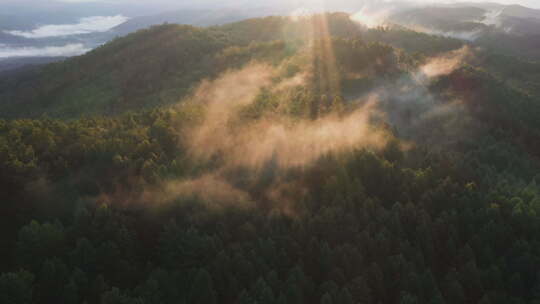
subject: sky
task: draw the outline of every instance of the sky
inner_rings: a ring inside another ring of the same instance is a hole
[[[458,1],[446,0],[442,1],[432,0],[412,0],[413,2],[426,3],[440,3],[463,2],[495,2],[503,4],[519,4],[533,8],[540,8],[540,0],[506,0],[484,1],[480,0],[462,1]],[[44,0],[47,1],[51,1],[67,3],[82,3],[87,2],[100,3],[125,3],[132,4],[135,2],[145,2],[145,0]],[[204,6],[205,2],[208,3],[215,3],[217,2],[224,3],[225,1],[201,0],[195,1],[186,1],[164,0],[155,0],[152,2],[156,4],[167,5],[176,5],[180,2],[193,4],[197,3]],[[234,5],[234,2],[247,2],[245,1],[227,1],[233,5]],[[370,0],[364,0],[363,2],[370,2]],[[295,2],[293,0],[286,2]],[[320,0],[311,0],[317,2]],[[363,1],[352,1],[355,2],[361,2]]]
[[[23,31],[20,30],[4,31],[9,34],[26,38],[38,38],[59,37],[107,31],[112,28],[123,23],[129,19],[127,17],[120,15],[114,16],[96,16],[81,18],[77,23],[42,25],[31,30]]]
[[[133,9],[138,6],[166,10],[169,8],[190,7],[203,7],[230,6],[235,6],[242,7],[246,5],[253,6],[262,6],[268,3],[279,3],[290,4],[295,2],[314,3],[318,3],[323,0],[273,0],[267,1],[229,0],[230,1],[218,0],[155,0],[151,1],[143,0],[0,0],[0,3],[6,4],[35,5],[42,7],[47,5],[52,6],[62,5],[63,6],[74,6],[82,4],[90,5],[89,4],[115,7],[116,6],[122,6]],[[519,4],[533,8],[540,8],[540,0],[489,0],[485,1],[479,0],[460,1],[450,0],[407,0],[410,2],[414,2],[426,4],[433,3],[470,2],[496,2],[504,4]],[[392,0],[325,0],[329,3],[342,2],[348,2],[356,4],[375,2],[388,2]]]
[[[243,0],[88,0],[0,0],[0,31],[15,36],[31,39],[36,41],[50,38],[75,37],[75,35],[107,31],[135,16],[151,15],[167,11],[190,8],[209,9],[217,9],[225,7],[249,11],[259,9],[267,14],[281,14],[292,13],[297,9],[307,9],[307,11],[319,11],[323,9],[337,11],[348,11],[353,13],[369,6],[376,7],[378,3],[388,5],[396,0],[267,0],[263,1]],[[56,43],[45,46],[18,46],[3,44],[0,40],[0,59],[19,56],[71,56],[86,53],[90,48],[82,43],[71,40],[61,43]],[[517,4],[540,9],[540,0],[489,0],[485,1],[475,0],[458,1],[450,0],[437,1],[431,0],[397,0],[401,3],[405,2],[419,4],[439,4],[461,2],[496,2],[506,4]],[[2,21],[2,15],[20,16],[25,21],[33,21],[24,27],[6,28]]]

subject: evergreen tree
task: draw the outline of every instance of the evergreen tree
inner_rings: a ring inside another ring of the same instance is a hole
[[[14,273],[7,273],[0,275],[0,303],[15,304],[28,304],[33,303],[33,287],[34,275],[26,271],[21,271]]]
[[[322,296],[320,304],[321,303],[322,304],[333,304],[333,301],[331,296],[329,295],[331,294],[326,293]]]
[[[212,279],[209,273],[205,269],[200,269],[196,275],[193,283],[189,297],[189,303],[198,304],[215,304],[217,300],[217,297],[214,290]]]

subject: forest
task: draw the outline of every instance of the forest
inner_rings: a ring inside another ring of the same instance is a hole
[[[204,28],[165,23],[116,39],[85,55],[0,78],[0,239],[0,303],[203,304],[383,304],[540,303],[540,187],[535,179],[540,177],[540,63],[469,46],[463,41],[419,33],[399,27],[361,28],[342,12],[298,18],[269,17]]]

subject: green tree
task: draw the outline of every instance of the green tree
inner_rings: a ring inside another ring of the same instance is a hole
[[[21,266],[28,267],[32,270],[38,271],[41,267],[41,263],[46,259],[53,256],[58,255],[62,252],[65,235],[63,226],[58,222],[41,224],[36,221],[32,221],[31,223],[23,227],[19,232],[16,248],[16,256]]]
[[[408,293],[404,293],[401,295],[400,302],[398,303],[403,304],[417,304],[419,303],[418,298]]]
[[[139,298],[134,298],[127,295],[121,292],[118,288],[114,287],[109,291],[104,293],[101,298],[101,304],[144,304],[143,300]]]
[[[368,304],[372,303],[372,298],[371,291],[365,280],[363,276],[360,276],[355,278],[350,286],[351,296],[352,294],[353,299],[357,302]]]
[[[80,303],[79,293],[79,289],[77,285],[74,280],[70,280],[64,287],[62,290],[63,290],[62,294],[62,298],[61,302],[63,303],[70,304],[76,304]]]
[[[34,275],[29,272],[25,271],[20,271],[15,273],[7,273],[0,275],[0,303],[13,304],[28,304],[32,303],[33,287]]]
[[[342,288],[337,297],[335,302],[337,303],[335,304],[354,304],[354,301],[351,294],[348,289],[348,288],[344,287],[346,288]]]
[[[449,304],[456,304],[465,302],[465,295],[464,290],[461,284],[458,279],[457,273],[453,270],[448,273],[445,279],[446,281],[446,292],[447,296],[446,299]]]
[[[209,273],[205,269],[200,269],[194,279],[194,280],[189,297],[189,303],[198,304],[215,304],[217,301],[217,297],[213,285],[212,279]]]
[[[320,304],[321,303],[322,304],[333,304],[333,301],[331,295],[327,293],[326,293],[322,296]]]

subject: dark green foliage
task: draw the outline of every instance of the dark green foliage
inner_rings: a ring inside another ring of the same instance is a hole
[[[366,41],[382,42],[407,51],[411,53],[419,53],[427,55],[432,55],[452,50],[457,49],[464,45],[462,41],[455,39],[438,36],[434,36],[423,33],[416,32],[399,26],[393,26],[391,27],[380,27],[368,30],[363,36]]]
[[[122,293],[118,288],[113,288],[112,290],[103,294],[101,301],[102,304],[141,304],[146,303],[141,300],[142,299],[134,298],[130,297]]]
[[[189,303],[200,304],[216,304],[216,295],[213,286],[212,279],[209,273],[205,269],[199,270],[194,279],[189,296]]]
[[[3,116],[28,117],[40,116],[46,114],[50,117],[61,117],[66,118],[102,114],[117,114],[129,110],[161,105],[179,101],[195,83],[215,72],[212,68],[215,55],[229,44],[223,33],[188,26],[164,25],[150,28],[115,40],[83,56],[72,58],[62,62],[48,65],[36,74],[26,78],[7,79],[0,81],[0,97],[7,102],[1,105]]]
[[[21,271],[14,273],[5,273],[0,276],[0,302],[8,304],[27,304],[32,303],[33,287],[34,275],[26,271]]]
[[[62,225],[57,222],[54,224],[46,223],[42,225],[35,221],[32,221],[31,223],[20,230],[16,247],[16,255],[20,265],[30,266],[30,270],[38,270],[42,262],[48,258],[56,256],[63,251],[64,233]],[[54,268],[54,264],[50,267]]]

